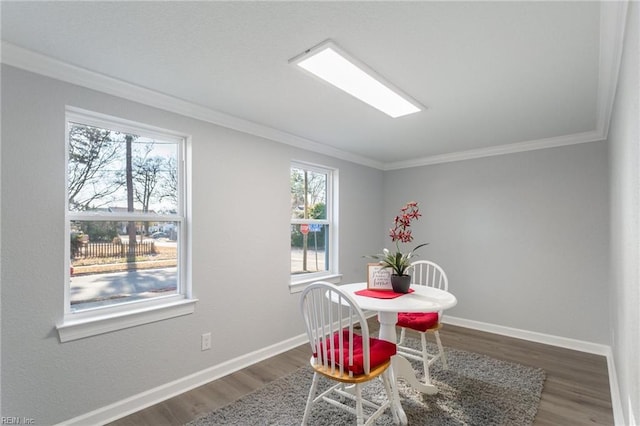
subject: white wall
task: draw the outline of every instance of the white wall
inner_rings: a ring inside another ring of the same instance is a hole
[[[2,70],[2,150],[1,154],[2,228],[2,415],[33,418],[39,424],[52,424],[70,419],[254,351],[302,334],[298,306],[299,294],[289,294],[289,163],[294,159],[338,167],[340,175],[340,263],[345,281],[364,280],[366,259],[360,257],[379,245],[379,238],[370,231],[381,227],[382,172],[173,114],[5,66]],[[199,300],[194,314],[61,344],[54,326],[63,315],[64,253],[65,141],[65,104],[187,133],[193,136],[193,292]],[[200,352],[200,334],[211,330],[214,344],[211,351]]]
[[[640,101],[639,62],[640,50],[639,35],[640,19],[640,8],[637,2],[630,2],[624,48],[618,87],[609,136],[610,149],[611,191],[611,324],[612,345],[625,425],[640,425],[640,231],[640,120]]]
[[[605,141],[393,171],[385,173],[385,214],[390,222],[403,202],[413,199],[421,203],[423,216],[414,228],[415,243],[427,241],[430,246],[420,249],[421,258],[431,259],[442,265],[448,273],[450,289],[458,298],[459,304],[445,315],[507,327],[600,344],[609,344],[608,327],[608,188],[607,147]]]

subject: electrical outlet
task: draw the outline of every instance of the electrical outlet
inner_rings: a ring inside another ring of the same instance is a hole
[[[203,351],[212,349],[211,348],[211,332],[202,334],[201,339],[201,350]]]

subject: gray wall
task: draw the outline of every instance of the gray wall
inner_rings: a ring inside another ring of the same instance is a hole
[[[423,216],[414,228],[415,242],[430,242],[429,246],[420,249],[421,258],[431,259],[442,265],[449,275],[449,288],[457,296],[459,304],[445,313],[451,316],[508,327],[609,345],[608,326],[608,176],[606,143],[600,142],[498,156],[387,172],[384,179],[385,215],[390,221],[404,202],[412,198],[421,203]]]
[[[2,150],[1,154],[2,228],[2,415],[33,417],[40,425],[63,421],[303,333],[298,310],[299,294],[289,293],[289,164],[293,158],[339,168],[340,176],[340,262],[345,281],[364,280],[366,261],[360,257],[379,246],[379,238],[370,231],[381,227],[382,172],[152,108],[5,66],[2,70]],[[63,316],[64,258],[65,140],[65,105],[71,105],[193,135],[193,293],[199,300],[194,314],[61,344],[54,326]],[[200,352],[200,334],[211,330],[214,344],[211,351]]]
[[[2,251],[2,415],[34,417],[41,425],[64,421],[300,334],[297,294],[289,294],[288,171],[292,159],[334,166],[340,169],[340,264],[344,282],[363,281],[365,260],[361,256],[391,245],[386,232],[404,201],[419,200],[424,215],[415,227],[415,243],[430,242],[420,252],[422,258],[434,259],[445,267],[460,304],[446,313],[455,317],[597,343],[615,345],[624,373],[638,374],[622,352],[627,349],[638,351],[624,322],[638,317],[626,295],[638,287],[629,287],[622,276],[611,295],[617,340],[609,341],[609,181],[607,144],[602,142],[385,172],[320,155],[3,66],[2,71],[1,221]],[[64,274],[64,105],[71,105],[193,135],[193,290],[199,301],[195,314],[62,344],[53,326],[62,319]],[[612,151],[612,166],[635,167],[626,156],[639,135],[622,132],[629,126],[624,122],[612,128],[619,151]],[[628,257],[628,238],[613,219],[613,241],[622,259]],[[612,177],[612,190],[622,193],[638,174]],[[637,96],[616,108],[630,121],[637,112]],[[200,352],[200,334],[211,330],[215,348]],[[637,382],[630,378],[624,396],[637,397]],[[622,211],[630,200],[623,194],[611,197]],[[244,267],[247,258],[257,259],[253,268]],[[618,269],[629,270],[628,262],[619,260]],[[623,305],[629,312],[615,313],[617,305]]]
[[[640,246],[640,131],[639,127],[640,107],[639,57],[640,53],[640,8],[637,2],[630,2],[624,52],[616,99],[609,136],[610,147],[611,195],[611,327],[612,345],[625,425],[640,424]]]

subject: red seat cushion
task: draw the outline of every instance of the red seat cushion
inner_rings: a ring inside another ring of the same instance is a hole
[[[435,327],[438,323],[439,317],[438,313],[433,312],[429,313],[416,313],[412,312],[410,313],[406,312],[404,313],[399,313],[398,318],[397,325],[401,327],[412,329],[420,332],[424,332]]]
[[[349,356],[349,330],[342,330],[343,346],[344,368],[356,375],[364,374],[364,366],[363,343],[362,335],[353,334],[353,359],[350,363]],[[370,354],[370,370],[388,361],[390,357],[396,354],[396,344],[391,342],[371,337],[369,338]],[[328,342],[327,356],[330,361],[334,359],[337,365],[340,361],[339,342],[340,332],[333,335],[333,343]]]

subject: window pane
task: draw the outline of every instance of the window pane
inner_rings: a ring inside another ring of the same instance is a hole
[[[178,250],[178,223],[174,222],[71,221],[70,250],[70,299],[72,311],[154,297],[179,293],[177,272]],[[136,238],[130,243],[127,229],[132,226],[136,228]]]
[[[329,225],[313,224],[291,224],[291,274],[301,274],[326,271],[329,271],[329,254],[328,247]]]
[[[178,212],[178,169],[177,165],[179,144],[175,142],[166,142],[77,123],[69,123],[68,194],[70,211],[93,211],[98,210],[148,212],[169,214]]]
[[[327,219],[326,209],[327,199],[327,186],[328,182],[327,173],[322,173],[310,170],[292,167],[290,176],[291,184],[291,219],[298,219],[306,218],[317,219]]]

